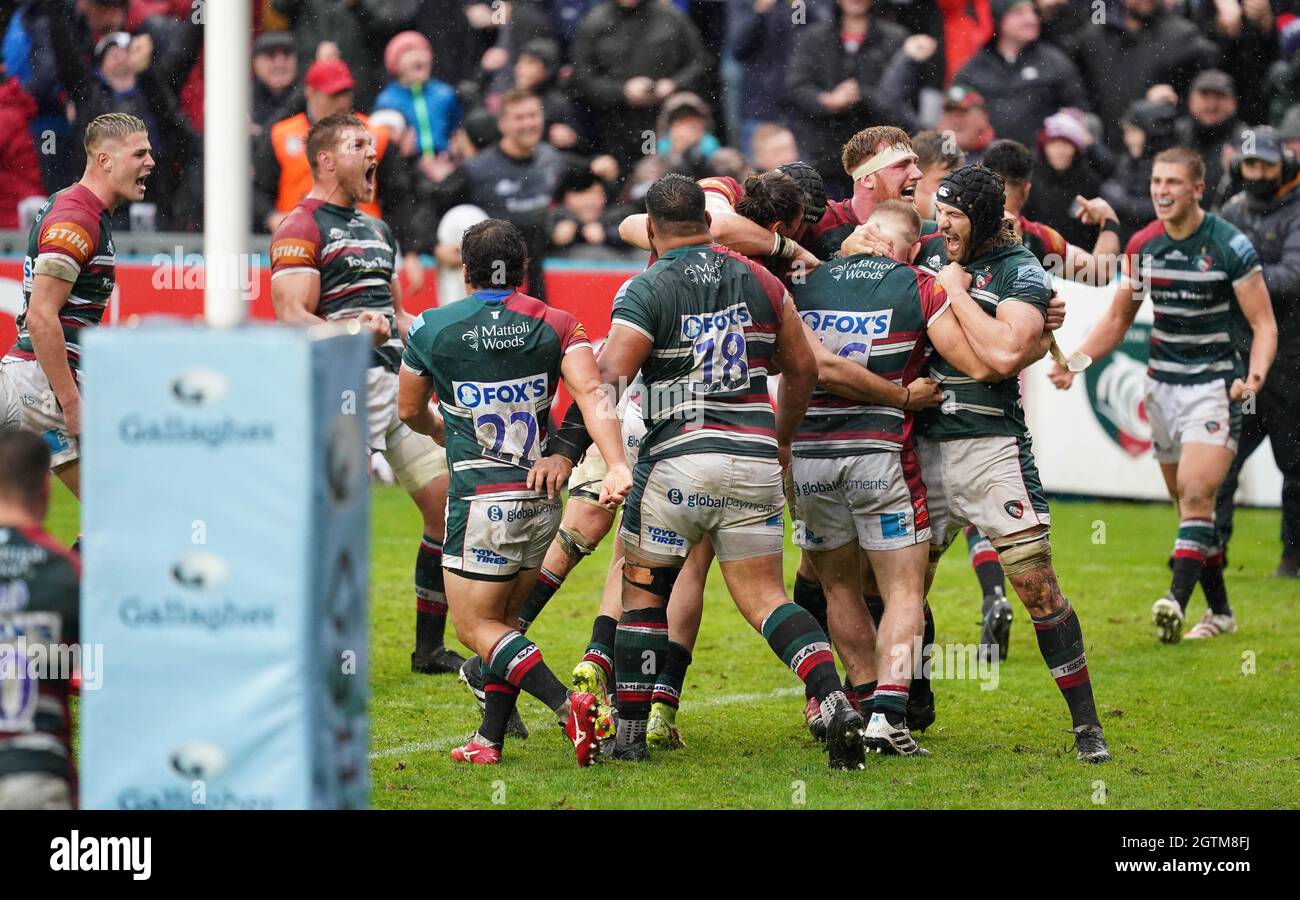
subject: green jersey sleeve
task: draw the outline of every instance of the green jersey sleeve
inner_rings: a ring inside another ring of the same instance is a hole
[[[643,334],[652,342],[656,340],[659,307],[652,300],[648,282],[644,273],[628,280],[619,289],[614,298],[611,316],[612,322],[624,324]]]

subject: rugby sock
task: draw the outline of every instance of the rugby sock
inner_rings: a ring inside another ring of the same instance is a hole
[[[488,672],[484,674],[486,702],[481,725],[478,731],[479,736],[498,748],[503,744],[508,721],[516,706],[519,688],[492,672]]]
[[[557,713],[565,707],[568,697],[568,691],[547,666],[538,647],[518,631],[511,631],[502,636],[493,646],[488,656],[487,671],[503,679],[513,686],[530,694]]]
[[[692,661],[692,655],[686,647],[678,643],[669,641],[665,661],[657,677],[652,697],[651,703],[661,702],[678,709],[686,671]]]
[[[1210,611],[1217,615],[1232,616],[1232,611],[1228,599],[1224,577],[1225,560],[1222,547],[1214,547],[1207,556],[1200,577],[1200,583],[1204,592]]]
[[[793,601],[813,616],[823,631],[829,634],[827,603],[824,591],[819,581],[807,579],[796,573],[793,592]],[[811,699],[814,695],[810,686],[805,683],[805,697]]]
[[[762,623],[761,632],[775,653],[812,691],[813,697],[823,704],[832,694],[843,693],[827,636],[810,613],[792,602],[787,602],[775,608]]]
[[[985,597],[1005,595],[1005,579],[998,555],[991,542],[974,527],[967,525],[965,533],[970,561]]]
[[[517,627],[525,633],[563,583],[565,576],[555,574],[543,566],[539,570],[537,581],[525,599],[517,618]]]
[[[869,718],[873,710],[874,694],[877,687],[877,681],[872,681],[855,686],[853,690],[857,696],[860,710],[864,718]]]
[[[594,663],[604,672],[606,684],[610,681],[614,668],[616,633],[618,621],[612,617],[600,615],[594,620],[590,641],[584,653],[583,660]]]
[[[892,725],[897,726],[905,723],[909,694],[909,689],[907,685],[890,684],[880,684],[875,689],[872,700],[872,713],[878,712],[883,713],[888,722]]]
[[[644,737],[644,722],[648,719],[650,707],[658,678],[666,665],[669,649],[666,608],[651,607],[624,611],[617,625],[614,647],[614,663],[617,704],[620,722],[616,740],[618,746],[626,746],[626,741]],[[641,727],[625,733],[620,723],[624,720],[642,723]]]
[[[421,541],[415,568],[416,620],[416,652],[435,649],[443,645],[448,611],[442,567],[442,544],[425,534]]]
[[[928,602],[923,602],[923,619],[922,658],[919,666],[915,666],[910,692],[910,696],[915,703],[923,707],[933,704],[933,693],[930,677],[931,669],[929,665],[935,638],[935,624],[933,614]]]
[[[1169,594],[1185,611],[1191,594],[1199,580],[1209,551],[1215,542],[1213,522],[1203,519],[1189,519],[1180,521],[1174,547],[1173,574]]]
[[[800,607],[810,613],[824,632],[829,633],[827,614],[827,602],[823,588],[819,581],[806,579],[796,574],[793,592],[793,601]]]
[[[1041,653],[1069,707],[1074,727],[1091,724],[1099,724],[1087,667],[1083,636],[1078,617],[1067,600],[1063,608],[1045,617],[1031,617]]]

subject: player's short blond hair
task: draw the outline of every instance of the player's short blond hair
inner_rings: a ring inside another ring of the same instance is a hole
[[[147,126],[143,120],[133,115],[122,113],[109,113],[98,116],[90,122],[85,131],[83,142],[85,150],[88,155],[97,151],[105,140],[120,140],[136,133],[147,133]]]
[[[1203,158],[1195,151],[1186,147],[1172,147],[1157,154],[1154,159],[1154,163],[1171,163],[1184,165],[1193,183],[1205,181],[1206,170]]]
[[[902,200],[887,200],[875,205],[868,220],[883,219],[902,229],[901,235],[907,239],[909,243],[915,243],[919,238],[923,220],[913,204]]]
[[[850,177],[862,162],[876,155],[878,149],[882,143],[888,146],[901,145],[908,148],[912,147],[911,137],[901,128],[890,126],[872,126],[857,132],[843,145],[841,158],[844,170]]]

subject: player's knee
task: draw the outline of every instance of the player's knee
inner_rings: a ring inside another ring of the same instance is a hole
[[[648,566],[632,563],[625,559],[623,566],[623,579],[625,583],[659,598],[666,605],[672,593],[674,585],[681,571],[680,567],[672,566]]]
[[[574,564],[592,553],[595,549],[599,539],[591,540],[576,528],[562,523],[555,537]]]
[[[1043,531],[1027,538],[1011,539],[1003,538],[992,541],[994,547],[997,551],[1004,573],[1010,578],[1024,576],[1041,569],[1051,568],[1051,555],[1050,532]]]

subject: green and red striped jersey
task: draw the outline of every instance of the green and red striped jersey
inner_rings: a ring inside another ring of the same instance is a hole
[[[996,382],[981,382],[967,375],[935,353],[932,358],[930,375],[943,389],[945,399],[942,405],[917,417],[917,431],[935,440],[992,436],[1028,437],[1018,374]],[[1051,291],[1050,281],[1041,264],[1023,244],[1017,243],[996,248],[965,264],[964,268],[973,277],[968,293],[988,316],[996,316],[999,305],[1008,302],[1025,302],[1038,310],[1045,318]],[[935,274],[949,262],[941,233],[935,232],[922,240],[916,263],[927,273]]]
[[[72,282],[71,293],[59,313],[70,368],[76,373],[80,363],[80,333],[83,328],[99,326],[115,286],[115,250],[113,244],[110,212],[93,192],[79,182],[51,196],[40,210],[30,230],[23,271],[23,307],[16,321],[18,336],[8,355],[29,360],[36,358],[27,323],[27,313],[36,275],[45,275]]]
[[[572,314],[549,306],[518,291],[479,291],[454,304],[425,311],[412,325],[401,365],[410,371],[430,378],[446,428],[445,446],[451,471],[449,497],[463,499],[490,494],[506,497],[539,497],[538,492],[526,489],[525,473],[546,451],[549,409],[561,379],[561,366],[566,353],[591,346],[583,326]]]
[[[393,321],[394,306],[391,286],[398,250],[390,228],[386,223],[355,208],[341,206],[314,199],[307,199],[298,204],[276,229],[271,245],[272,280],[295,273],[316,273],[320,279],[319,303],[314,313],[327,320],[354,318],[365,309],[385,314],[390,322],[390,339],[373,352],[372,365],[396,372],[401,361],[402,345]]]
[[[1244,373],[1243,363],[1232,342],[1232,312],[1236,285],[1262,269],[1250,239],[1230,223],[1215,214],[1205,213],[1201,225],[1183,240],[1173,240],[1158,219],[1131,237],[1121,261],[1121,285],[1141,290],[1143,280],[1148,284],[1155,314],[1151,332],[1148,375],[1157,381],[1176,384],[1196,384],[1222,379],[1230,381]]]
[[[1046,261],[1049,256],[1054,257],[1057,268],[1063,266],[1067,252],[1068,242],[1057,230],[1045,224],[1027,219],[1023,215],[1018,217],[1018,226],[1021,232],[1023,244],[1035,257],[1042,264],[1046,265]]]
[[[715,453],[776,459],[775,420],[767,382],[786,291],[782,284],[761,265],[720,245],[702,244],[672,249],[642,273],[628,280],[615,295],[612,324],[627,326],[649,338],[654,348],[640,371],[646,386],[641,407],[648,432],[640,447],[639,463],[698,453]]]
[[[898,385],[919,377],[928,359],[927,327],[948,309],[948,298],[933,277],[912,266],[884,257],[859,255],[829,262],[812,273],[804,284],[793,287],[794,302],[804,322],[831,352],[852,360]],[[808,410],[792,446],[793,455],[809,457],[837,457],[901,450],[910,429],[910,416],[900,409],[845,399],[819,388],[813,394]]]

